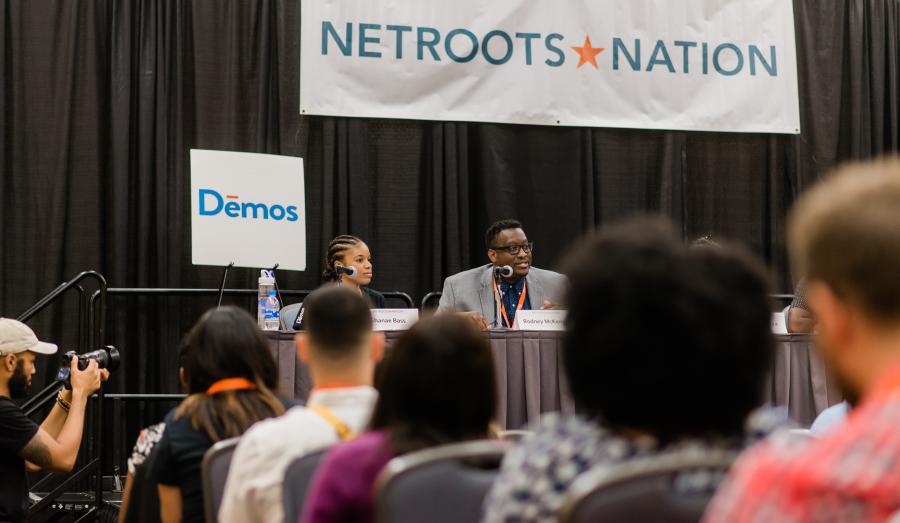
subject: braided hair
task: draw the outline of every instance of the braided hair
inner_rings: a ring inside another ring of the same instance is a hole
[[[342,276],[335,271],[335,262],[339,261],[347,250],[363,242],[362,240],[354,236],[348,235],[339,235],[329,243],[325,260],[325,268],[323,272],[323,281],[328,282],[339,282]]]

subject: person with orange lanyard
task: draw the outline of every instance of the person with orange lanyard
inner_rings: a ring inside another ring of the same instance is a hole
[[[309,368],[314,387],[306,405],[290,409],[284,416],[258,423],[242,437],[233,457],[218,517],[219,523],[246,523],[297,520],[285,515],[284,500],[293,498],[296,493],[284,492],[285,472],[291,463],[303,456],[352,438],[366,427],[378,395],[372,385],[375,364],[379,360],[384,343],[384,334],[372,332],[370,304],[358,291],[347,286],[326,286],[315,291],[305,299],[305,332],[298,334],[296,339],[299,357]]]
[[[278,377],[277,368],[267,340],[252,317],[244,310],[231,306],[212,309],[204,314],[184,338],[181,348],[181,380],[189,395],[166,416],[166,426],[163,435],[149,459],[147,479],[158,486],[161,519],[164,523],[205,521],[201,475],[201,464],[205,452],[216,442],[241,435],[254,423],[262,419],[280,415],[293,403],[277,397]]]
[[[521,310],[556,308],[561,301],[566,287],[566,278],[558,273],[533,266],[534,243],[529,240],[519,221],[509,219],[494,222],[485,233],[485,244],[490,264],[465,271],[446,278],[437,313],[456,312],[469,317],[480,329],[497,328],[516,328],[516,314]]]

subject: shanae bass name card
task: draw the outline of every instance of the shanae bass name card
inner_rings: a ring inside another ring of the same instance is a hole
[[[394,331],[407,330],[413,326],[419,319],[419,313],[418,309],[372,309],[373,327],[374,331]]]

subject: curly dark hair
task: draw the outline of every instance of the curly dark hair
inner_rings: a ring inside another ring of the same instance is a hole
[[[494,222],[492,225],[491,224],[485,233],[485,246],[488,250],[491,248],[494,241],[502,231],[510,229],[521,229],[522,225],[520,222],[514,219],[505,219]]]
[[[717,249],[690,249],[677,240],[669,225],[657,219],[639,217],[588,236],[569,257],[570,292],[568,298],[569,310],[563,348],[565,367],[576,403],[588,416],[613,429],[629,428],[649,431],[665,442],[688,436],[735,436],[741,434],[747,414],[762,403],[762,384],[772,358],[774,343],[770,330],[770,309],[767,279],[757,263],[740,250],[727,246]]]

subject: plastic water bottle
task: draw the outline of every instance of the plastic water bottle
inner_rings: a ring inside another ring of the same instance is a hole
[[[276,331],[280,329],[280,305],[275,290],[269,290],[265,305],[265,317],[263,329],[267,331]]]
[[[266,303],[270,291],[274,290],[275,280],[270,270],[261,270],[259,279],[258,280],[258,297],[257,301],[258,309],[257,319],[259,328],[265,330],[265,313]]]

